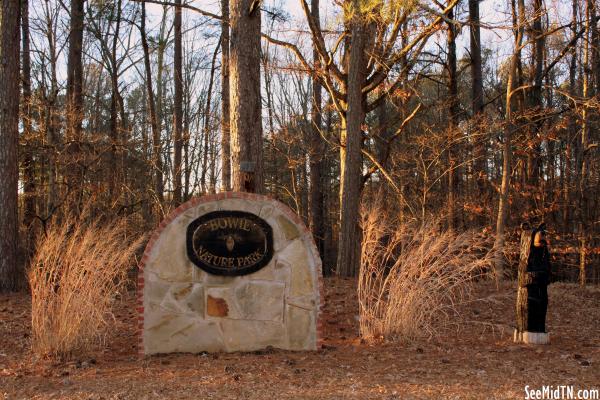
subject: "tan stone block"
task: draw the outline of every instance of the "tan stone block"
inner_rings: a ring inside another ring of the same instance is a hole
[[[290,297],[286,297],[285,301],[287,305],[304,309],[308,311],[313,311],[316,307],[317,301],[314,295],[306,295],[304,296]]]
[[[278,253],[284,249],[288,246],[290,242],[286,238],[283,231],[279,228],[278,218],[280,215],[278,211],[274,211],[271,216],[264,220],[271,226],[273,233],[273,246],[274,254]]]
[[[291,265],[286,261],[279,258],[277,258],[275,264],[275,269],[280,270],[287,269],[291,268]]]
[[[309,311],[293,306],[286,306],[286,324],[288,341],[287,348],[290,350],[316,350],[316,328],[314,315],[314,311]]]
[[[200,284],[194,284],[192,289],[190,293],[185,300],[188,308],[190,310],[198,316],[203,318],[205,314],[204,315],[205,309],[205,305],[204,286]]]
[[[292,242],[281,252],[277,255],[278,259],[291,265],[291,279],[289,292],[290,296],[294,297],[306,295],[314,293],[316,285],[314,273],[313,272],[314,264],[306,246],[301,239],[297,239]]]
[[[215,201],[216,202],[203,203],[197,206],[191,208],[190,210],[186,211],[186,215],[188,212],[190,216],[190,222],[195,219],[210,212],[216,211],[220,210],[219,203]]]
[[[262,202],[251,201],[243,199],[238,199],[233,198],[227,199],[219,200],[218,204],[219,210],[232,210],[243,211],[251,213],[257,215],[259,215],[263,206]]]
[[[275,209],[273,205],[268,203],[265,203],[262,207],[260,212],[259,217],[265,220],[271,217],[272,216]]]
[[[209,285],[230,286],[234,286],[244,277],[234,276],[223,276],[211,274],[205,272],[204,277],[204,282],[207,286]]]
[[[265,280],[285,282],[289,282],[290,276],[290,265],[284,262],[282,262],[274,255],[269,263],[258,271],[244,276],[246,278],[252,280]]]
[[[147,304],[151,303],[155,304],[159,304],[162,302],[170,288],[171,282],[160,279],[157,275],[147,270],[144,270],[144,278],[145,282],[144,291],[144,303]]]
[[[300,236],[300,231],[294,222],[291,221],[285,216],[281,214],[277,216],[277,220],[279,228],[283,233],[286,240],[294,240]]]
[[[291,281],[291,265],[285,261],[277,258],[275,262],[275,266],[273,275],[276,280],[288,283],[286,285],[288,288]]]
[[[170,287],[168,291],[160,304],[161,308],[168,310],[174,313],[187,313],[191,311],[187,304],[186,298],[191,292],[194,284],[190,283],[173,283]]]
[[[275,261],[275,257],[273,257],[268,264],[259,270],[253,273],[249,274],[245,276],[249,279],[256,280],[276,280],[274,272]]]
[[[214,322],[191,318],[184,316],[171,316],[173,317],[161,325],[144,331],[143,336],[144,350],[145,354],[149,354],[179,352],[185,352],[196,353],[204,351],[211,352],[226,351],[218,324]]]
[[[187,298],[191,292],[192,290],[192,286],[194,286],[190,283],[183,283],[181,284],[173,284],[171,292],[173,297],[176,301],[181,302],[181,300]]]
[[[273,232],[273,246],[274,252],[275,254],[285,249],[290,243],[285,237],[283,233],[278,229],[274,229]]]
[[[192,274],[191,274],[193,283],[194,282],[200,282],[204,283],[205,282],[207,273],[203,270],[192,263]]]
[[[250,320],[271,321],[283,321],[284,294],[285,286],[285,282],[251,280],[242,284],[235,289],[235,294],[242,319]]]
[[[150,303],[144,306],[144,329],[145,331],[158,329],[161,326],[168,324],[169,322],[177,317],[177,314],[174,314],[171,310],[167,310],[161,307],[159,304]]]
[[[146,286],[145,293],[145,304],[151,304],[159,306],[161,310],[167,311],[174,314],[194,314],[199,317],[204,317],[204,289],[202,284],[184,283],[173,283],[157,280],[159,281],[153,281]]]
[[[145,268],[152,272],[156,273],[161,279],[174,282],[179,281],[191,281],[192,273],[192,264],[187,257],[185,241],[185,230],[181,231],[175,222],[166,227],[155,244]]]
[[[185,233],[187,230],[187,226],[195,219],[194,214],[194,209],[192,208],[188,210],[187,210],[183,213],[181,215],[177,216],[175,220],[171,222],[172,225],[176,225],[176,230],[181,230]]]
[[[284,325],[276,322],[265,321],[232,320],[224,319],[219,322],[223,333],[223,341],[228,352],[243,351],[253,351],[263,349],[269,346],[286,349],[286,330]]]

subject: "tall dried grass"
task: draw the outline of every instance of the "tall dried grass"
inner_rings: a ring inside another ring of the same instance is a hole
[[[457,323],[458,304],[467,299],[475,279],[483,274],[491,266],[492,256],[485,243],[473,232],[455,233],[448,231],[440,232],[436,223],[427,223],[418,227],[400,226],[385,215],[380,207],[364,208],[362,220],[363,238],[358,289],[360,324],[360,334],[364,339],[411,340],[420,337],[432,337],[450,322]]]
[[[83,352],[102,342],[112,317],[111,308],[114,300],[125,288],[127,270],[141,241],[128,238],[124,222],[112,223],[92,219],[88,208],[78,217],[66,216],[61,223],[52,223],[39,242],[28,273],[28,278],[32,296],[32,346],[35,353],[42,357],[67,358],[78,352]]]

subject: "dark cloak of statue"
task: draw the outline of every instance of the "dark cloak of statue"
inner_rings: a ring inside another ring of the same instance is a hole
[[[516,309],[517,319],[517,330],[515,338],[520,338],[525,341],[522,335],[526,333],[546,333],[545,323],[548,304],[548,298],[547,287],[550,281],[551,268],[548,247],[545,237],[545,223],[536,228],[531,231],[527,225],[523,227],[521,239],[521,252],[519,266],[517,305]]]
[[[547,287],[549,283],[551,270],[549,258],[550,258],[547,243],[545,237],[545,226],[543,225],[532,231],[531,240],[530,252],[528,260],[527,269],[528,304],[527,331],[532,332],[546,332],[545,327],[545,323],[548,301]]]

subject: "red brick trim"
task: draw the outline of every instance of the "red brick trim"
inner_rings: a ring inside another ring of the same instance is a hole
[[[153,232],[146,246],[142,257],[138,266],[137,297],[136,310],[138,314],[138,323],[137,336],[138,354],[143,357],[144,355],[143,337],[144,315],[143,293],[144,285],[144,277],[143,272],[154,246],[165,228],[180,215],[189,209],[202,204],[214,202],[227,199],[241,199],[255,201],[262,201],[270,204],[281,211],[301,229],[302,238],[309,241],[309,245],[315,261],[315,271],[317,275],[318,295],[318,305],[316,327],[317,350],[321,348],[323,343],[323,334],[322,311],[324,299],[322,267],[322,262],[312,234],[299,215],[297,214],[286,205],[269,196],[252,193],[242,192],[234,192],[230,191],[193,198],[178,207],[167,215]]]

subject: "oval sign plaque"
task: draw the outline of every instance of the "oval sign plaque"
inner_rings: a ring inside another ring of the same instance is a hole
[[[255,272],[267,265],[273,256],[273,235],[271,226],[264,220],[253,214],[241,211],[216,211],[205,214],[189,224],[187,230],[187,253],[190,260],[197,266],[207,272],[215,275],[236,276],[244,275]]]

